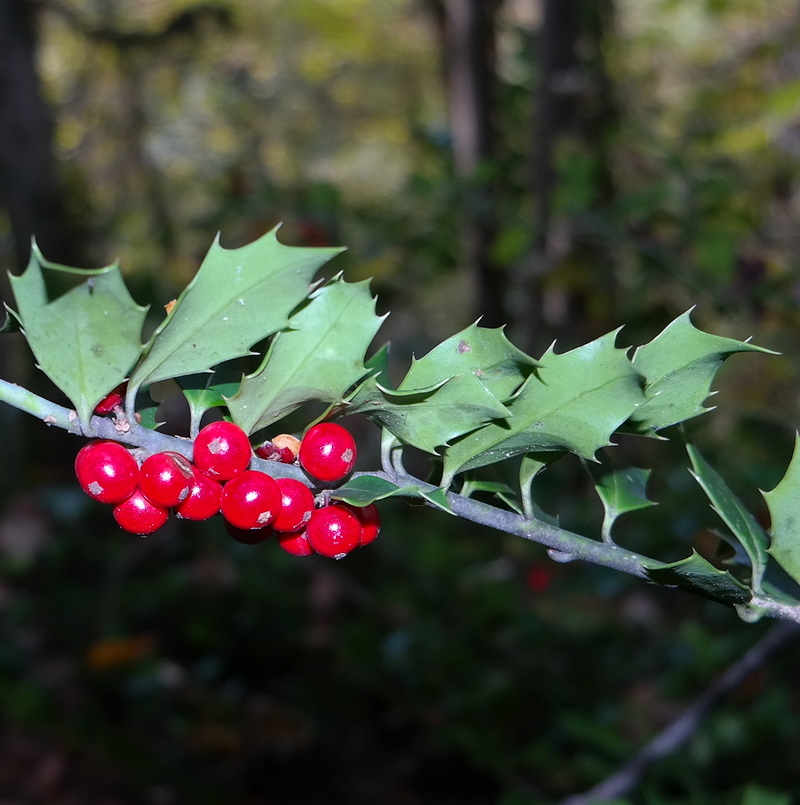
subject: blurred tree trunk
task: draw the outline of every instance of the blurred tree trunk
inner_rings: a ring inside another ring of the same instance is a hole
[[[55,262],[79,263],[75,239],[66,221],[63,199],[59,189],[52,150],[52,123],[48,109],[43,100],[35,62],[36,36],[36,8],[30,0],[1,0],[0,5],[0,206],[7,212],[13,235],[17,267],[25,266],[29,257],[31,237],[35,236],[44,254]]]
[[[597,295],[604,310],[613,306],[614,286],[613,271],[601,249],[596,248],[587,226],[591,211],[607,204],[613,195],[609,148],[618,115],[604,56],[604,46],[613,22],[613,0],[539,0],[541,24],[538,40],[538,87],[533,98],[535,123],[531,148],[531,177],[536,225],[536,240],[533,255],[524,268],[524,315],[517,314],[515,321],[518,339],[529,348],[541,347],[574,326],[582,314],[589,294]],[[589,208],[583,211],[583,224],[577,230],[555,214],[554,201],[557,188],[556,164],[567,148],[588,159],[592,167],[589,176],[591,201]],[[546,289],[548,278],[558,264],[568,259],[580,274],[591,271],[591,276]]]
[[[537,124],[532,151],[533,156],[532,165],[535,206],[539,225],[538,246],[544,253],[548,253],[553,192],[555,185],[554,158],[558,139],[568,133],[575,133],[578,126],[578,102],[582,80],[582,72],[577,50],[580,29],[577,6],[583,0],[541,0],[542,12],[539,55],[540,81],[535,99]]]
[[[505,323],[508,317],[504,302],[505,282],[502,270],[492,259],[491,248],[496,232],[493,180],[491,176],[491,164],[496,155],[495,116],[495,23],[500,0],[432,0],[429,4],[438,23],[442,45],[444,74],[448,100],[454,171],[463,189],[461,209],[461,249],[464,265],[471,279],[474,317],[482,316],[483,325],[496,326]]]
[[[47,259],[73,265],[83,265],[80,237],[69,220],[57,174],[52,144],[53,127],[51,116],[43,98],[36,66],[36,4],[30,0],[0,0],[0,210],[6,213],[13,238],[13,266],[5,266],[18,272],[27,265],[33,236]],[[0,429],[3,434],[3,461],[0,467],[0,489],[6,492],[25,483],[31,452],[25,448],[39,424],[10,406],[2,405],[0,409]],[[0,354],[0,376],[38,391],[44,377],[34,372],[28,356],[28,351],[20,336],[4,335]],[[61,462],[64,468],[71,467],[73,459],[48,448],[50,470]],[[6,271],[0,271],[0,295],[4,301],[11,302],[11,293]]]

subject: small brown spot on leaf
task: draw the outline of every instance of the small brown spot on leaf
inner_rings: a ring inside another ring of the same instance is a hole
[[[471,351],[471,348],[469,344],[466,340],[462,339],[458,345],[458,350],[459,354],[463,354]]]

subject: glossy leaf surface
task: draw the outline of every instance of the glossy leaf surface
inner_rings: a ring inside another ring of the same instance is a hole
[[[607,541],[611,541],[611,530],[616,519],[623,514],[656,505],[646,497],[646,487],[651,471],[639,468],[631,467],[617,469],[599,468],[587,462],[586,468],[592,478],[595,488],[604,508],[604,518],[602,528],[602,535]]]
[[[368,372],[364,364],[365,354],[383,320],[375,314],[375,300],[370,293],[367,282],[348,283],[338,279],[314,291],[309,302],[290,319],[289,328],[277,335],[258,370],[244,378],[238,391],[227,403],[234,419],[247,433],[267,426],[309,401],[336,403],[342,400],[345,393]]]
[[[794,452],[788,468],[784,476],[774,489],[769,492],[763,493],[768,506],[771,520],[771,544],[768,552],[794,580],[800,583],[800,435],[796,435]]]
[[[567,450],[591,460],[598,449],[609,444],[610,436],[644,400],[641,377],[628,360],[625,350],[614,347],[616,331],[564,354],[557,354],[551,349],[542,357],[539,369],[528,378],[517,395],[507,404],[511,415],[507,420],[490,424],[456,442],[444,452],[443,486],[447,486],[458,472],[494,463],[523,453]]]
[[[734,353],[747,352],[775,353],[750,343],[706,333],[694,327],[690,320],[690,312],[686,312],[672,322],[649,343],[638,348],[632,359],[633,364],[646,378],[646,400],[633,414],[632,423],[639,433],[651,433],[698,416],[710,410],[702,405],[711,393],[711,385],[724,360]]]
[[[95,270],[66,267],[46,261],[35,246],[27,268],[21,276],[11,276],[12,288],[22,329],[41,369],[70,400],[82,422],[88,422],[97,403],[124,380],[142,351],[141,334],[146,308],[138,306],[131,298],[117,265]],[[47,273],[57,282],[67,280],[65,291],[56,295],[48,288]]]
[[[133,388],[162,379],[202,372],[226,360],[250,354],[251,345],[287,326],[290,314],[307,295],[312,277],[321,266],[342,250],[333,248],[303,248],[286,246],[278,241],[275,229],[253,242],[237,249],[224,249],[216,239],[195,276],[149,341],[143,358],[132,374],[131,384]]]
[[[424,388],[450,378],[471,375],[500,401],[510,398],[539,363],[515,347],[507,339],[502,328],[490,329],[473,325],[445,340],[421,358],[414,360],[407,374],[398,386],[399,390]]]
[[[694,476],[710,500],[713,508],[726,524],[745,550],[752,568],[752,585],[755,590],[759,590],[768,558],[767,553],[768,539],[764,530],[738,498],[729,488],[722,478],[705,460],[693,445],[686,445],[692,465]]]
[[[673,563],[648,568],[648,574],[653,581],[659,584],[679,586],[710,598],[732,604],[744,604],[750,600],[752,595],[749,589],[733,577],[729,572],[716,568],[694,551],[691,556]]]
[[[451,513],[451,509],[443,489],[424,489],[415,484],[399,485],[380,477],[364,475],[352,479],[332,492],[332,498],[341,500],[356,505],[363,506],[390,497],[397,496],[419,498],[444,511]]]

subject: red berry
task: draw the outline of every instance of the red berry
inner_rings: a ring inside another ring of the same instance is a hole
[[[334,504],[314,511],[306,529],[306,536],[312,548],[318,553],[331,558],[341,558],[358,546],[361,527],[357,517],[340,505]]]
[[[247,469],[252,457],[252,449],[248,438],[244,431],[235,424],[225,421],[218,421],[209,424],[201,429],[194,442],[193,462],[203,473],[215,480],[221,481],[230,480]]]
[[[259,457],[266,460],[277,461],[283,463],[293,463],[296,457],[289,448],[276,446],[273,441],[266,441],[254,449],[254,453]]]
[[[253,451],[260,457],[267,460],[271,460],[289,464],[294,463],[299,452],[301,442],[298,438],[290,434],[279,434],[270,441],[266,441]]]
[[[101,416],[115,413],[115,409],[123,404],[123,396],[127,384],[123,383],[117,387],[103,398],[96,406],[94,410],[95,414]]]
[[[261,543],[270,537],[273,533],[272,527],[266,527],[254,529],[242,529],[237,527],[226,521],[225,527],[229,535],[239,543],[251,545]]]
[[[224,486],[220,501],[220,508],[224,518],[232,525],[243,530],[258,529],[271,525],[281,509],[281,492],[275,480],[264,473],[253,470],[248,470],[239,474]]]
[[[271,460],[280,461],[280,453],[276,449],[271,441],[268,440],[253,448],[254,454],[260,458],[267,460]]]
[[[281,507],[272,525],[275,530],[281,532],[294,532],[305,528],[310,518],[315,505],[314,496],[310,488],[301,481],[288,478],[280,478],[276,480],[281,496]]]
[[[355,463],[357,451],[353,436],[344,428],[336,423],[324,422],[313,426],[307,431],[302,440],[299,452],[299,461],[304,470],[317,479],[328,482],[340,480],[352,471]]]
[[[281,460],[285,463],[293,463],[297,457],[300,449],[301,441],[296,436],[289,434],[279,434],[272,439],[273,445],[280,450],[283,457]]]
[[[380,531],[380,515],[378,509],[373,503],[366,506],[356,506],[342,502],[338,504],[343,506],[349,511],[358,519],[361,528],[359,540],[359,546],[367,545],[376,539]]]
[[[75,462],[75,472],[81,488],[91,497],[101,502],[114,504],[123,501],[133,493],[137,486],[139,474],[138,464],[130,452],[119,443],[106,440],[99,440],[88,443],[78,453]]]
[[[187,498],[194,480],[194,471],[188,460],[176,452],[167,451],[154,454],[145,459],[140,469],[139,488],[150,501],[158,506],[169,508],[177,505]]]
[[[295,556],[307,556],[315,553],[308,540],[305,531],[300,531],[289,533],[280,533],[276,534],[278,543],[283,550]]]
[[[194,480],[190,488],[189,494],[183,502],[177,505],[175,512],[178,517],[194,521],[202,521],[210,518],[219,512],[222,489],[222,485],[208,477],[194,467],[193,469]]]
[[[148,535],[159,529],[168,521],[169,513],[167,509],[154,504],[138,489],[129,497],[115,506],[113,512],[115,518],[120,527],[131,533],[139,535]]]

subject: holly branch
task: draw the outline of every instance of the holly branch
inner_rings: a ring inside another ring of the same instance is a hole
[[[360,414],[381,431],[381,467],[352,473],[355,444],[343,473],[322,478],[290,454],[289,463],[248,454],[247,469],[272,478],[297,480],[313,490],[317,506],[340,504],[358,513],[388,497],[415,499],[448,514],[544,545],[554,562],[586,561],[665,586],[681,587],[730,605],[748,622],[766,616],[800,623],[800,601],[789,591],[800,578],[800,539],[793,532],[800,458],[794,459],[783,481],[766,497],[772,520],[771,531],[764,530],[692,444],[687,445],[690,470],[728,530],[735,556],[724,565],[696,553],[672,563],[628,550],[615,542],[614,527],[619,517],[653,505],[645,493],[649,471],[634,467],[611,470],[597,459],[601,451],[613,450],[615,432],[663,438],[663,431],[701,415],[719,367],[731,355],[744,352],[772,354],[755,344],[705,333],[694,326],[687,311],[648,343],[637,347],[622,345],[620,329],[564,353],[552,347],[539,359],[525,354],[509,341],[502,328],[467,327],[413,361],[399,381],[394,376],[389,346],[372,347],[383,319],[366,282],[349,283],[339,274],[326,282],[314,281],[317,270],[340,250],[297,248],[281,244],[274,230],[251,244],[228,251],[215,241],[192,281],[166,310],[147,341],[140,340],[147,309],[134,303],[116,265],[93,271],[53,264],[34,248],[28,269],[11,282],[15,300],[4,329],[21,328],[40,368],[74,405],[61,407],[16,385],[0,380],[0,400],[85,439],[117,442],[136,449],[139,461],[168,452],[194,461],[196,437],[207,418],[227,420],[255,446],[280,434],[308,402],[326,407],[317,424]],[[535,486],[556,459],[571,453],[582,459],[605,512],[598,539],[567,531],[536,505]],[[189,404],[192,439],[163,433],[156,418],[164,380]],[[411,448],[429,455],[431,476],[424,481],[405,471],[404,453]],[[126,399],[109,414],[98,415],[98,404],[123,383]],[[496,464],[517,475],[514,484],[499,483],[485,473]],[[313,422],[290,437],[299,444],[317,426]]]

